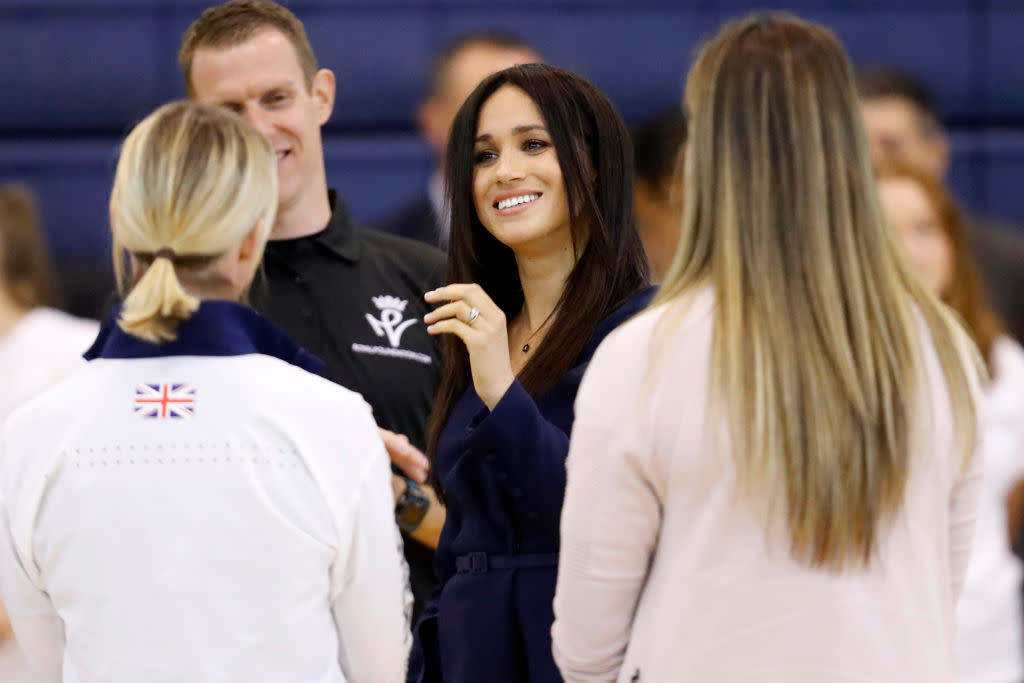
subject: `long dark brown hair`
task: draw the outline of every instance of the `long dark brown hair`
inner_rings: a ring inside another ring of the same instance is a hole
[[[513,251],[490,234],[479,221],[473,199],[474,151],[480,108],[500,88],[508,85],[524,91],[536,105],[550,134],[565,183],[574,251],[578,254],[544,341],[519,374],[518,380],[532,396],[550,388],[571,368],[600,321],[650,280],[648,265],[633,219],[633,155],[628,129],[609,99],[585,79],[571,72],[541,63],[511,67],[486,78],[464,102],[453,123],[446,157],[446,188],[451,210],[451,232],[447,279],[449,283],[478,283],[510,320],[520,311],[525,300]],[[456,401],[471,383],[469,356],[462,341],[448,334],[443,341],[444,371],[431,419],[427,452],[433,460],[440,432]]]
[[[995,372],[992,351],[995,341],[1003,332],[1003,327],[998,317],[989,305],[985,294],[981,276],[975,263],[968,240],[966,223],[963,215],[951,193],[943,184],[922,169],[912,165],[894,160],[877,166],[876,175],[879,181],[887,179],[903,179],[915,183],[926,196],[946,237],[950,241],[953,261],[951,279],[944,291],[938,293],[943,302],[950,306],[960,317],[970,335],[981,352],[991,375]]]

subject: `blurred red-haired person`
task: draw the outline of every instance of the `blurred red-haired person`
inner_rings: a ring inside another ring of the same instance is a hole
[[[879,193],[887,219],[900,238],[907,255],[927,285],[958,314],[983,355],[992,380],[987,388],[989,407],[983,428],[984,476],[975,534],[963,591],[957,607],[957,680],[972,683],[995,683],[1024,680],[1021,613],[1021,562],[1012,552],[1007,527],[1007,500],[1012,488],[1024,475],[1024,425],[1019,418],[1024,399],[1024,349],[1006,334],[986,300],[977,267],[970,252],[964,218],[950,192],[937,179],[915,166],[891,161],[878,167]]]

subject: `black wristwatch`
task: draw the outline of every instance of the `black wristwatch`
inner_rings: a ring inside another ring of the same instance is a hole
[[[403,477],[406,487],[395,503],[395,513],[396,521],[400,529],[407,532],[413,532],[417,530],[422,522],[430,506],[429,499],[419,486],[407,477]]]

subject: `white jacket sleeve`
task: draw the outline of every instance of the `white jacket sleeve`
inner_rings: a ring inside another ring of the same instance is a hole
[[[14,476],[10,468],[5,468],[2,438],[0,438],[0,592],[13,628],[16,640],[36,683],[61,683],[65,641],[64,624],[45,591],[39,584],[39,577],[31,557],[31,528],[27,526],[19,536],[20,544],[16,543],[11,518],[24,521],[35,520],[34,506],[19,515],[12,513],[8,506],[16,506],[19,500],[12,495],[15,490],[36,490],[34,486],[18,486],[7,479],[7,475]]]
[[[375,453],[362,477],[362,482],[345,528],[351,536],[339,540],[339,560],[332,569],[331,602],[339,637],[339,661],[347,680],[353,683],[379,682],[396,683],[405,682],[411,639],[410,625],[412,598],[408,585],[408,570],[404,559],[402,540],[394,520],[394,502],[389,459],[375,426],[368,420],[372,432],[359,441],[368,445]]]

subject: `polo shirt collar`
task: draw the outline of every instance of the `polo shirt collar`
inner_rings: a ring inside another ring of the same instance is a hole
[[[121,307],[113,310],[93,344],[83,356],[88,360],[100,358],[132,359],[174,356],[235,356],[255,353],[274,357],[318,375],[323,367],[322,361],[290,340],[286,334],[253,309],[234,302],[219,300],[202,301],[198,310],[188,319],[179,324],[176,340],[155,344],[125,333],[117,323]]]
[[[355,225],[352,219],[346,204],[334,189],[328,191],[329,200],[332,211],[331,218],[325,229],[314,235],[314,241],[341,258],[351,262],[358,261],[360,254],[360,243]]]

